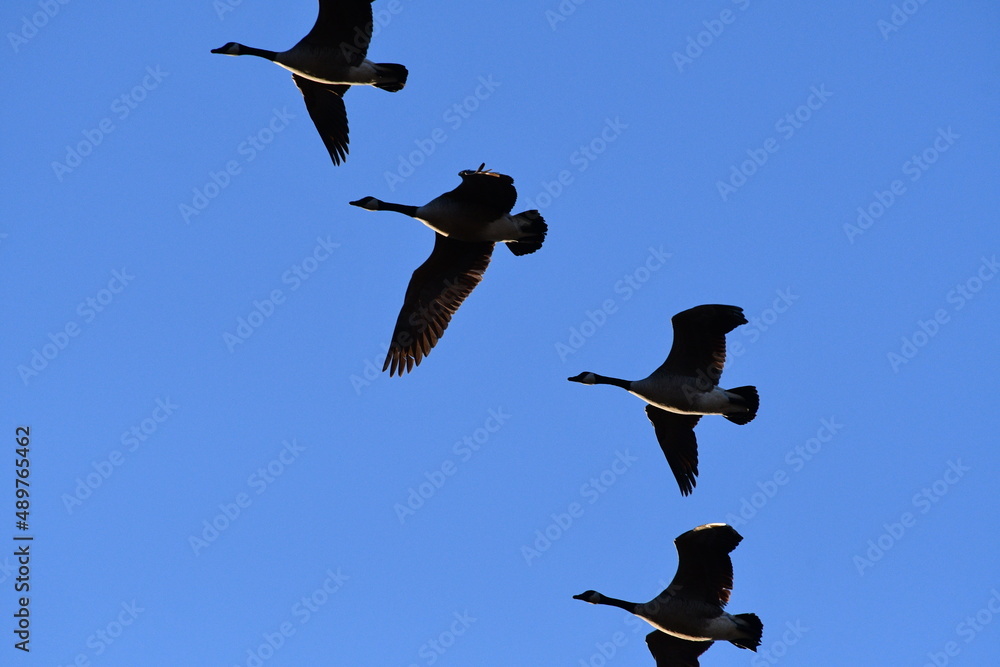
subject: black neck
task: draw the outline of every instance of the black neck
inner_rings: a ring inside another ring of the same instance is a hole
[[[594,374],[595,378],[595,384],[604,384],[617,386],[629,391],[631,388],[632,381],[611,377]]]
[[[610,597],[602,595],[599,604],[601,604],[618,607],[634,614],[636,607],[636,603]]]
[[[385,210],[400,213],[411,217],[415,217],[417,212],[418,206],[397,204],[389,202],[385,202],[379,201],[379,210]]]
[[[275,51],[260,49],[240,44],[240,49],[241,51],[239,55],[250,55],[259,57],[274,61],[277,54]]]

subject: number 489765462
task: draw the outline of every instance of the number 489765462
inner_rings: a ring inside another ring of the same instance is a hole
[[[29,484],[28,479],[30,472],[29,448],[30,444],[30,427],[17,427],[15,434],[17,446],[16,453],[18,457],[15,461],[16,467],[15,488],[17,515],[18,519],[26,522],[30,505],[29,499]]]

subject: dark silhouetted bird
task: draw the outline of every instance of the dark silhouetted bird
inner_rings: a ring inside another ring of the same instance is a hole
[[[725,335],[740,325],[747,323],[741,308],[725,305],[701,305],[677,314],[672,318],[674,341],[665,362],[651,374],[642,380],[631,381],[584,372],[568,380],[585,384],[609,384],[623,388],[648,403],[645,411],[655,430],[656,436],[683,495],[688,495],[693,491],[698,473],[698,455],[694,428],[703,415],[720,414],[733,423],[746,424],[753,420],[758,410],[759,398],[755,386],[744,386],[726,390],[718,386],[726,355]]]
[[[370,62],[366,57],[373,28],[372,0],[320,0],[318,19],[309,33],[290,49],[279,53],[231,42],[211,52],[233,56],[252,55],[267,59],[292,72],[292,78],[302,93],[309,113],[335,165],[344,161],[348,153],[348,123],[343,96],[350,86],[371,85],[390,92],[400,91],[406,83],[408,72],[404,65]]]
[[[684,533],[674,540],[679,559],[676,574],[668,587],[648,603],[635,603],[605,596],[593,590],[572,597],[591,603],[615,606],[623,609],[646,621],[656,629],[645,638],[658,667],[699,667],[698,658],[717,640],[726,640],[739,647],[755,651],[761,642],[763,626],[759,618],[751,613],[732,615],[723,610],[729,599],[733,583],[733,570],[729,555],[743,539],[736,530],[725,524],[718,523],[703,525]]]
[[[419,207],[385,202],[369,196],[349,203],[371,211],[393,211],[415,218],[435,231],[435,245],[430,257],[412,274],[395,327],[383,370],[389,369],[391,375],[409,372],[425,358],[441,337],[459,306],[481,280],[491,258],[495,243],[502,242],[516,255],[530,254],[541,247],[547,231],[547,225],[537,210],[510,215],[517,197],[512,177],[486,170],[482,164],[477,170],[466,170],[459,173],[462,183],[456,188]]]

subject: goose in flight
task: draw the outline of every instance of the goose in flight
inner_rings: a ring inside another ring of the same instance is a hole
[[[647,646],[655,659],[657,667],[699,667],[699,657],[717,640],[727,640],[738,647],[756,651],[761,642],[763,626],[759,618],[751,613],[732,615],[724,611],[733,585],[733,572],[730,554],[743,539],[736,530],[726,524],[716,523],[700,526],[684,533],[674,540],[678,555],[677,572],[669,586],[653,600],[645,603],[635,603],[609,597],[592,590],[572,597],[591,603],[614,606],[624,609],[653,626],[655,630],[646,637]]]
[[[292,78],[302,93],[309,114],[325,145],[334,164],[338,165],[346,159],[348,152],[348,123],[343,96],[350,86],[371,85],[390,92],[397,92],[405,86],[408,70],[400,64],[370,62],[366,57],[373,28],[372,0],[319,0],[319,12],[317,20],[310,32],[291,48],[280,53],[231,42],[211,52],[230,56],[251,55],[267,59],[292,72]]]
[[[740,307],[710,304],[698,306],[676,314],[672,319],[674,337],[671,349],[664,363],[645,379],[631,381],[584,372],[567,380],[590,385],[607,384],[623,388],[647,403],[646,414],[653,425],[657,439],[683,495],[688,495],[693,491],[698,473],[697,443],[693,429],[703,415],[720,414],[731,422],[742,425],[751,422],[757,414],[759,399],[755,386],[744,386],[726,390],[718,386],[726,355],[725,335],[747,321]]]
[[[426,357],[441,337],[459,306],[482,279],[496,243],[504,243],[515,256],[529,254],[541,248],[548,227],[537,209],[510,215],[517,197],[512,177],[486,170],[484,164],[475,170],[463,170],[458,175],[463,179],[459,186],[422,206],[401,205],[383,201],[369,196],[349,203],[371,211],[392,211],[413,217],[435,231],[435,245],[430,257],[414,272],[407,288],[383,369],[389,369],[390,376],[410,371]]]

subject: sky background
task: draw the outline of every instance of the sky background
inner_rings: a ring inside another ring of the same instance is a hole
[[[264,60],[210,55],[228,40],[281,51],[295,43],[315,21],[316,2],[61,3],[15,0],[1,10],[4,89],[0,261],[5,329],[0,360],[8,454],[0,458],[0,541],[31,534],[31,654],[13,649],[15,558],[0,556],[1,663],[51,665],[251,665],[548,666],[652,665],[640,627],[623,612],[571,599],[586,589],[642,602],[656,595],[676,571],[673,537],[706,522],[730,522],[746,538],[733,554],[735,585],[729,611],[758,613],[766,626],[759,654],[717,643],[702,665],[986,665],[1000,659],[996,406],[1000,280],[997,5],[990,2],[634,2],[375,2],[379,28],[368,55],[409,67],[409,84],[396,95],[366,87],[347,93],[352,153],[334,168],[287,73]],[[379,372],[410,273],[430,254],[433,234],[415,221],[347,206],[364,195],[419,205],[459,184],[457,172],[483,163],[516,179],[519,209],[540,208],[551,230],[540,252],[517,258],[502,249],[429,358],[401,380]],[[752,322],[731,333],[723,386],[757,385],[760,415],[747,427],[708,417],[698,427],[701,475],[693,496],[681,497],[638,400],[615,388],[566,383],[583,370],[638,380],[661,363],[671,344],[670,316],[700,303],[738,304]],[[14,529],[15,428],[30,426],[30,530]]]

